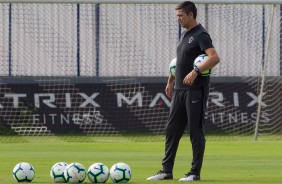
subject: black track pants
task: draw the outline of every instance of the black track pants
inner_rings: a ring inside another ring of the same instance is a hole
[[[180,139],[184,132],[185,128],[188,122],[188,127],[190,131],[190,142],[191,140],[193,154],[192,167],[190,171],[191,174],[200,175],[200,173],[202,166],[205,147],[204,122],[205,106],[206,106],[207,96],[202,90],[189,91],[182,90],[175,90],[172,99],[169,116],[168,122],[166,128],[165,156],[162,161],[163,168],[164,172],[171,173],[173,169],[174,165],[175,158],[179,143]]]

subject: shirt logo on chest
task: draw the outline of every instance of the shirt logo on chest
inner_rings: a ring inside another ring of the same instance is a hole
[[[188,41],[188,43],[192,43],[192,42],[194,39],[194,37],[190,37]]]

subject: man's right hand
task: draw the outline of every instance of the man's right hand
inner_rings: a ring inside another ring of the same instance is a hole
[[[170,98],[172,97],[173,87],[174,82],[175,78],[175,77],[171,75],[168,79],[168,80],[165,90],[166,95]]]

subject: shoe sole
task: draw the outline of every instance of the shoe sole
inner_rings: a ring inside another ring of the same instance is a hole
[[[147,180],[173,180],[173,176],[171,175],[169,176],[167,176],[162,179],[151,179],[147,178]]]

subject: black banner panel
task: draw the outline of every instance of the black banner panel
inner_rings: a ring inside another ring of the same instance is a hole
[[[55,83],[51,84],[30,82],[22,82],[18,83],[14,82],[5,84],[5,92],[1,92],[0,103],[1,112],[0,116],[2,124],[15,130],[28,127],[44,127],[52,133],[65,133],[69,132],[103,134],[106,132],[145,132],[160,133],[164,132],[170,105],[170,100],[165,94],[165,80],[158,82],[146,82],[128,83],[88,82],[90,81],[70,84]],[[257,89],[253,89],[249,83],[245,82],[211,82],[207,111],[205,115],[206,130],[222,130],[227,131],[232,130],[249,131],[253,131],[255,123],[257,119],[258,96]],[[271,112],[265,111],[270,102],[275,105],[275,98],[268,101],[261,100],[261,105],[262,109],[259,121],[265,124],[275,121],[275,118],[281,117],[281,112]],[[277,101],[276,104],[282,108],[281,101]]]

